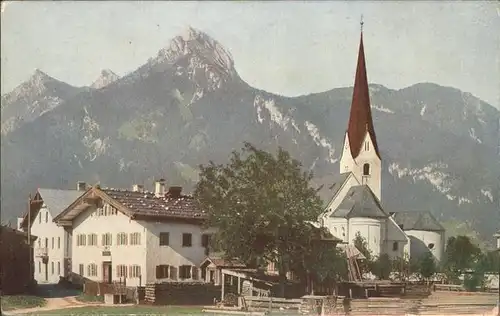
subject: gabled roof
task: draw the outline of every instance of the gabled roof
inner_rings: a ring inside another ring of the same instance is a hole
[[[340,204],[330,217],[334,217],[351,218],[356,217],[379,218],[387,218],[388,214],[383,209],[380,202],[367,185],[352,186]]]
[[[397,224],[405,231],[411,230],[432,231],[436,231],[438,232],[445,231],[444,227],[440,224],[430,212],[426,211],[405,211],[401,212],[396,212],[393,217]]]
[[[378,157],[380,157],[373,122],[369,94],[369,90],[366,70],[364,50],[363,39],[363,34],[361,33],[357,65],[352,101],[347,133],[348,135],[352,158],[356,158],[361,150],[366,133],[368,132],[372,140],[375,151]]]
[[[55,221],[62,222],[71,221],[93,204],[93,201],[100,199],[108,203],[114,207],[119,211],[133,219],[156,220],[202,220],[206,218],[206,213],[200,209],[192,196],[184,195],[179,192],[175,196],[168,193],[161,197],[156,197],[154,193],[145,191],[134,191],[119,189],[93,187],[73,203],[54,219]]]
[[[26,239],[27,240],[28,239],[28,235],[26,232],[20,231],[16,229],[9,227],[5,225],[0,225],[0,235],[7,234],[14,234],[22,237]],[[30,235],[31,242],[35,241],[38,237],[33,235]]]
[[[216,267],[221,268],[246,268],[247,266],[243,263],[237,259],[226,259],[221,255],[210,255],[202,262],[200,266],[203,266],[210,262],[214,264]]]
[[[34,197],[30,200],[30,215],[32,224],[43,204],[45,204],[53,219],[85,192],[82,191],[74,190],[48,189],[46,188],[39,188],[36,193]],[[27,211],[20,226],[27,229],[28,221],[28,212]]]
[[[47,207],[53,219],[58,215],[79,197],[84,193],[83,191],[73,190],[67,190],[51,189],[40,188],[38,191],[44,203]]]
[[[333,177],[332,182],[332,184],[327,188],[332,191],[331,192],[330,194],[331,198],[330,199],[324,207],[328,207],[332,201],[337,195],[340,191],[343,186],[348,179],[351,174],[352,176],[352,172],[346,172],[337,175]]]

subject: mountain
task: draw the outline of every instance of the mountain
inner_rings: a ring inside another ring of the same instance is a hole
[[[27,194],[38,187],[72,188],[79,180],[117,187],[130,187],[134,182],[151,186],[154,178],[165,177],[169,184],[192,188],[197,179],[197,166],[212,160],[225,163],[231,151],[242,147],[244,140],[264,149],[274,151],[279,146],[283,147],[315,174],[314,185],[324,185],[321,194],[324,199],[328,199],[328,188],[339,169],[338,163],[346,128],[352,94],[352,87],[334,89],[326,92],[296,97],[284,97],[251,87],[238,75],[232,55],[218,42],[203,32],[191,28],[182,36],[176,37],[155,56],[133,72],[100,89],[84,89],[48,112],[2,136],[2,208],[5,217],[19,215],[25,210]],[[407,210],[428,210],[443,221],[458,221],[480,232],[484,239],[490,239],[500,223],[498,187],[500,176],[500,160],[496,152],[499,111],[476,97],[453,88],[439,86],[431,83],[421,83],[396,91],[379,85],[371,85],[370,90],[375,127],[383,161],[383,179],[382,200],[388,211]],[[344,75],[354,78],[354,73]]]
[[[4,135],[14,130],[25,123],[31,122],[45,113],[53,109],[80,92],[82,88],[77,88],[55,79],[40,70],[36,69],[30,79],[19,86],[15,90],[1,97],[1,134]]]
[[[99,77],[92,83],[90,87],[94,89],[100,89],[114,82],[118,79],[119,79],[119,76],[117,75],[112,71],[108,69],[103,69],[105,70],[102,70]]]

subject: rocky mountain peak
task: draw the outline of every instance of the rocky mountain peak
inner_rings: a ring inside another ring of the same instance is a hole
[[[179,73],[186,73],[189,77],[195,81],[199,81],[202,76],[205,83],[198,84],[201,86],[211,86],[211,90],[220,87],[220,83],[226,81],[236,76],[233,59],[230,53],[221,44],[205,33],[189,26],[181,35],[177,36],[170,41],[168,46],[159,51],[157,57],[150,61],[150,66],[164,65],[167,64],[175,66]]]
[[[112,71],[108,69],[103,69],[100,74],[98,78],[92,83],[90,87],[95,89],[99,89],[104,87],[110,84],[120,78],[119,76]]]

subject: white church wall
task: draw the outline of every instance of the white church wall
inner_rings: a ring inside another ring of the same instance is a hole
[[[442,259],[444,251],[444,233],[440,232],[436,232],[416,230],[408,230],[404,232],[409,236],[410,242],[410,249],[411,257],[419,258],[428,251],[430,251],[438,262]]]
[[[375,219],[371,218],[363,218],[350,218],[348,227],[349,239],[349,243],[352,244],[358,232],[367,242],[369,249],[375,257],[379,256],[382,250],[381,246],[383,243],[385,236],[384,229],[384,220]]]
[[[405,253],[405,248],[409,243],[409,239],[407,235],[397,224],[391,216],[386,220],[387,233],[384,246],[386,252],[392,259],[397,257],[402,258]],[[409,250],[408,252],[409,247],[407,247],[407,251],[409,256]]]
[[[366,133],[365,139],[362,147],[360,152],[358,156],[355,160],[355,166],[353,166],[353,172],[357,179],[363,184],[367,184],[378,199],[381,201],[381,161],[378,157],[375,151],[374,146],[369,133]],[[364,165],[368,163],[369,169],[369,174],[364,176]]]
[[[349,242],[348,237],[348,220],[344,218],[329,218],[325,221],[324,226],[327,227],[332,235],[343,240],[343,242]]]

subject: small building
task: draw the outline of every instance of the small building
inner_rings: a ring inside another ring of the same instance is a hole
[[[39,283],[43,283],[54,284],[59,282],[61,276],[67,276],[69,269],[71,258],[71,242],[69,232],[62,227],[57,226],[53,221],[54,218],[80,196],[84,193],[86,186],[85,182],[78,182],[76,190],[66,190],[42,188],[38,189],[35,195],[30,201],[30,213],[26,212],[23,218],[18,218],[18,229],[27,232],[30,228],[30,233],[39,236],[34,248],[35,279]]]
[[[211,255],[204,260],[200,265],[201,273],[201,279],[208,283],[212,283],[216,285],[222,285],[222,269],[231,269],[246,268],[246,265],[235,259],[231,260],[227,259],[224,259],[222,255]]]
[[[182,193],[182,187],[171,187],[166,191],[164,180],[156,181],[154,192],[144,190],[143,186],[136,184],[131,190],[125,189],[103,188],[95,186],[88,190],[54,219],[56,223],[72,233],[72,272],[91,280],[109,283],[126,280],[127,287],[151,283],[182,281],[200,281],[199,266],[206,257],[211,232],[203,227],[206,214],[199,209],[193,197]]]
[[[496,239],[496,245],[497,249],[500,249],[500,230],[498,230],[494,235],[494,236]]]
[[[443,258],[445,243],[445,229],[429,211],[405,211],[403,212],[396,212],[393,216],[396,222],[410,238],[410,251],[411,257],[417,258],[421,258],[423,254],[430,251],[438,263]]]
[[[1,295],[10,295],[19,294],[27,292],[34,283],[33,245],[37,237],[32,235],[28,238],[28,234],[6,226],[0,226],[0,281],[1,279],[0,292]]]

